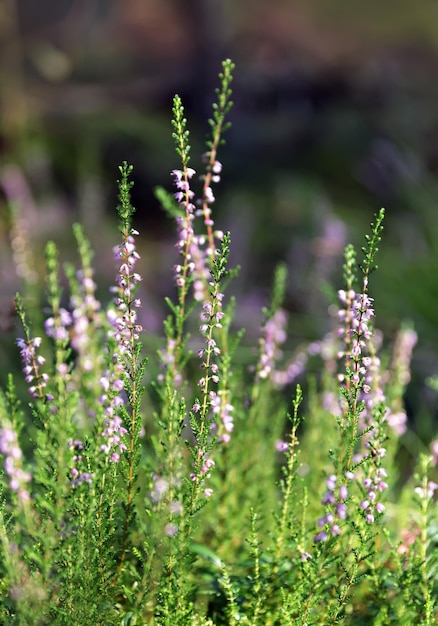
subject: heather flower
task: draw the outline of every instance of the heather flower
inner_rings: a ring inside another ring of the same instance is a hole
[[[381,514],[384,512],[385,508],[384,504],[379,501],[379,495],[388,488],[388,484],[383,479],[387,477],[386,470],[382,467],[377,467],[368,477],[363,480],[363,486],[365,490],[365,496],[361,502],[360,507],[364,513],[366,522],[370,524],[374,523],[376,516]]]
[[[276,442],[275,447],[278,452],[285,452],[289,449],[289,445],[287,442],[280,440]]]
[[[174,338],[168,337],[167,339],[166,346],[159,351],[159,355],[161,362],[161,367],[167,371],[172,373],[173,380],[172,381],[175,388],[179,388],[181,386],[183,378],[181,373],[177,371],[176,353],[178,345]],[[160,373],[157,378],[159,381],[163,381],[165,377],[163,373]]]
[[[196,214],[194,205],[191,201],[194,197],[194,193],[190,188],[189,181],[196,172],[191,168],[187,167],[183,170],[173,170],[174,182],[178,190],[175,196],[182,209],[183,214],[176,217],[178,236],[176,247],[183,259],[183,263],[174,265],[174,276],[176,285],[182,289],[183,302],[187,291],[188,281],[193,281],[195,292],[195,300],[205,300],[206,294],[205,285],[209,275],[208,268],[206,264],[205,253],[202,249],[204,242],[203,236],[196,236],[192,225]]]
[[[334,416],[339,417],[342,415],[342,411],[341,402],[338,394],[328,391],[324,391],[322,397],[322,407]]]
[[[380,360],[373,352],[370,357],[368,353],[371,339],[373,334],[370,322],[374,314],[373,299],[369,297],[364,286],[363,293],[358,294],[352,289],[339,291],[338,296],[345,308],[338,310],[338,318],[342,322],[337,334],[342,338],[344,346],[338,353],[339,358],[345,358],[345,370],[350,372],[348,379],[343,373],[337,377],[354,396],[354,406],[358,406],[360,401],[364,402],[364,410],[360,416],[362,429],[373,422],[373,409],[385,401],[380,379]],[[347,410],[347,405],[344,403],[344,414]]]
[[[305,370],[308,360],[308,354],[304,351],[299,351],[290,362],[286,365],[285,369],[279,370],[273,370],[271,374],[271,379],[276,387],[283,387],[292,384]]]
[[[70,344],[77,354],[77,365],[79,369],[86,372],[90,372],[101,366],[102,362],[102,353],[96,352],[95,337],[96,330],[102,327],[103,316],[100,312],[102,306],[95,296],[96,288],[96,284],[93,279],[93,270],[89,267],[86,267],[76,272],[74,286],[70,299],[71,315],[71,321]]]
[[[201,369],[205,370],[205,374],[198,380],[198,386],[203,390],[204,401],[201,407],[205,413],[208,407],[211,412],[211,418],[215,417],[216,421],[211,423],[210,428],[216,435],[219,441],[226,443],[230,442],[230,434],[234,427],[232,413],[234,407],[228,402],[226,390],[211,389],[212,384],[216,386],[220,384],[220,368],[215,359],[220,355],[221,351],[212,335],[215,328],[222,328],[221,321],[223,316],[222,307],[223,294],[217,291],[214,283],[210,282],[210,286],[213,290],[211,294],[211,299],[203,304],[200,316],[201,320],[200,332],[205,337],[206,347],[198,350],[198,357],[202,360]]]
[[[203,185],[202,198],[198,203],[201,208],[197,210],[196,214],[204,217],[204,224],[207,228],[208,248],[206,252],[209,257],[213,258],[216,252],[214,241],[214,222],[210,205],[215,202],[215,197],[212,188],[212,183],[220,183],[220,174],[222,170],[222,164],[217,160],[216,155],[217,145],[212,145],[211,151],[205,154],[203,158],[207,163],[207,171],[203,179]]]
[[[117,276],[117,287],[113,290],[116,294],[115,302],[116,308],[108,311],[108,320],[113,329],[109,336],[113,336],[121,353],[126,352],[139,338],[139,333],[143,330],[141,325],[137,322],[137,309],[141,307],[141,302],[139,298],[135,296],[136,287],[141,280],[141,276],[135,271],[135,266],[137,261],[140,257],[136,249],[134,236],[138,234],[137,230],[131,229],[130,234],[125,237],[124,241],[113,249],[115,259],[120,262],[119,270]]]
[[[374,310],[372,306],[373,299],[369,297],[366,293],[362,293],[355,298],[352,303],[352,317],[351,321],[352,337],[350,355],[353,361],[353,370],[352,381],[355,387],[358,389],[367,371],[366,363],[362,356],[363,351],[366,346],[366,340],[372,339],[372,331],[369,323],[374,314]]]
[[[48,373],[40,373],[40,366],[45,364],[45,358],[41,355],[37,354],[37,350],[41,345],[42,341],[40,337],[36,337],[33,339],[28,338],[27,340],[20,338],[16,340],[24,366],[23,371],[25,375],[25,379],[28,384],[32,383],[29,388],[29,391],[34,398],[43,398],[43,390],[47,385],[49,378]]]
[[[93,479],[93,474],[87,471],[81,470],[81,465],[85,466],[82,454],[84,448],[82,440],[70,440],[68,443],[68,448],[73,453],[72,458],[73,465],[70,470],[71,480],[71,484],[76,487],[83,483],[91,484]]]
[[[438,463],[438,439],[436,439],[430,443],[430,448],[432,455],[432,465],[436,466]]]
[[[152,476],[154,484],[153,488],[150,494],[152,500],[157,503],[163,500],[165,496],[169,489],[169,481],[155,474]]]
[[[274,367],[271,372],[270,377],[274,385],[279,388],[289,385],[295,382],[297,378],[303,374],[306,368],[309,358],[320,354],[325,363],[328,370],[332,370],[332,366],[328,364],[334,359],[334,336],[330,333],[321,341],[315,341],[310,343],[304,348],[299,350],[294,354],[293,358],[288,361],[283,368],[279,369]],[[276,361],[281,357],[281,352],[278,350]]]
[[[281,352],[278,347],[286,341],[286,333],[285,329],[287,322],[287,317],[286,312],[282,309],[278,309],[266,322],[263,328],[263,336],[259,339],[260,347],[260,354],[259,361],[256,372],[256,380],[265,379],[270,377],[276,362],[281,356]]]
[[[212,391],[209,392],[210,405],[213,415],[219,421],[211,423],[211,429],[218,437],[218,442],[229,443],[231,438],[230,434],[234,428],[234,423],[232,413],[234,406],[227,402],[227,394],[226,390],[219,390],[218,392]],[[219,376],[212,376],[212,381],[217,384],[219,383]],[[213,364],[211,368],[217,368],[217,364]]]
[[[181,502],[177,500],[175,500],[169,503],[169,510],[171,514],[176,515],[181,515],[183,512],[183,506]]]
[[[340,352],[338,355],[340,358],[345,355],[348,357],[348,352],[350,348],[351,340],[351,330],[353,314],[352,307],[354,301],[356,297],[356,292],[350,288],[348,291],[342,290],[337,291],[339,299],[345,308],[340,308],[337,315],[341,326],[338,329],[338,336],[342,339],[345,346],[345,352]]]
[[[173,170],[174,182],[177,190],[175,197],[182,209],[182,215],[177,216],[178,241],[176,246],[183,258],[183,262],[174,266],[175,273],[174,278],[178,287],[184,288],[182,300],[184,300],[187,287],[189,282],[193,284],[194,294],[194,299],[199,302],[208,301],[209,261],[215,258],[216,252],[214,238],[221,240],[223,236],[223,231],[213,231],[214,223],[209,205],[215,200],[211,186],[211,182],[218,182],[222,164],[216,161],[209,165],[211,169],[204,178],[203,198],[195,203],[201,208],[196,209],[193,203],[194,193],[190,188],[190,180],[196,172],[192,168],[186,167],[182,170]],[[193,224],[195,217],[204,216],[204,224],[207,228],[207,237],[203,234],[195,235]],[[212,176],[213,167],[216,173]]]
[[[435,492],[438,488],[438,484],[433,481],[427,481],[427,488],[425,489],[421,487],[418,487],[414,488],[414,493],[422,500],[428,500],[432,498]]]
[[[189,477],[192,482],[196,485],[205,486],[205,480],[210,478],[210,470],[214,467],[215,463],[202,449],[199,449],[197,454],[198,460],[196,466],[196,471],[191,473]],[[204,488],[204,493],[205,497],[210,497],[213,493],[213,489],[209,488]]]
[[[71,471],[72,480],[71,482],[74,487],[78,487],[79,485],[84,483],[91,484],[93,480],[93,474],[88,472],[84,472],[80,473],[79,472],[76,468],[72,468]]]
[[[69,340],[69,328],[72,323],[72,316],[66,309],[60,308],[56,318],[50,317],[45,320],[44,326],[47,337],[53,338],[55,341],[66,342]]]
[[[399,555],[403,556],[408,555],[411,551],[413,546],[417,540],[421,532],[419,528],[415,526],[411,529],[404,528],[401,532],[402,543],[399,546],[397,551]]]
[[[194,236],[190,248],[192,262],[193,278],[193,296],[195,300],[199,302],[206,301],[208,298],[208,282],[210,274],[206,256],[206,251],[202,249],[205,242],[205,237],[201,236]]]
[[[120,453],[124,452],[127,448],[122,438],[128,432],[122,425],[122,419],[117,415],[106,418],[104,422],[104,429],[101,435],[104,439],[105,443],[101,445],[101,450],[109,457],[109,461],[113,463],[118,462],[120,458]]]
[[[396,412],[392,412],[389,408],[386,417],[389,426],[397,436],[401,436],[406,433],[407,427],[407,416],[405,411],[403,410]]]
[[[337,522],[347,519],[347,509],[346,502],[349,495],[346,481],[355,478],[351,472],[346,472],[343,480],[339,482],[336,474],[329,475],[326,481],[326,490],[322,499],[322,503],[326,508],[326,512],[324,516],[318,520],[318,526],[323,529],[314,536],[314,542],[317,543],[328,540],[329,535],[336,536],[341,534],[341,528]]]
[[[395,379],[400,386],[404,387],[410,382],[410,365],[412,358],[412,353],[418,338],[416,332],[410,328],[403,328],[397,335],[393,352],[392,363],[393,378]]]
[[[143,329],[137,319],[137,309],[141,307],[141,300],[136,295],[136,290],[141,277],[135,270],[136,264],[140,257],[135,247],[135,237],[139,232],[130,227],[129,234],[125,234],[122,243],[113,248],[114,256],[119,265],[119,269],[116,278],[117,286],[112,289],[115,294],[115,308],[110,308],[107,313],[107,319],[110,325],[109,337],[114,340],[114,351],[109,368],[99,380],[103,393],[98,397],[104,413],[103,428],[100,434],[104,441],[99,448],[107,455],[110,462],[114,463],[118,462],[122,453],[128,448],[123,440],[128,431],[122,425],[122,419],[118,413],[120,406],[124,404],[125,400],[123,396],[125,369],[124,361],[127,354],[131,355],[139,338],[139,334]]]
[[[362,389],[360,394],[360,398],[364,403],[364,409],[361,413],[360,418],[360,425],[363,430],[373,423],[375,410],[380,406],[386,403],[386,398],[383,390],[383,386],[380,368],[381,363],[379,358],[375,355],[362,357],[362,363],[361,372],[363,376],[362,383]]]
[[[225,268],[224,263],[226,259],[224,251],[212,269],[213,280],[208,283],[209,289],[209,299],[203,303],[200,314],[201,323],[200,332],[204,340],[204,347],[198,350],[198,356],[201,361],[200,367],[203,371],[202,377],[197,381],[201,391],[201,398],[195,401],[192,411],[192,416],[196,416],[196,422],[193,422],[193,432],[196,442],[196,451],[194,463],[194,470],[190,477],[194,484],[193,503],[197,499],[200,487],[204,485],[205,479],[209,477],[209,470],[215,464],[209,455],[212,440],[216,439],[221,442],[226,443],[230,441],[230,435],[234,426],[231,412],[234,408],[228,401],[228,395],[226,387],[220,388],[221,381],[220,360],[221,350],[213,336],[216,329],[221,329],[223,295],[219,290],[220,280]],[[204,488],[204,496],[209,498],[212,493],[212,488]],[[228,237],[224,238],[225,251],[229,241]]]
[[[338,293],[340,300],[346,305],[346,309],[339,309],[338,316],[342,323],[338,333],[343,339],[345,350],[337,352],[339,358],[345,357],[345,370],[352,369],[350,376],[347,381],[343,373],[338,376],[339,381],[345,382],[347,388],[351,386],[354,391],[357,403],[359,393],[361,389],[365,392],[369,392],[370,386],[365,380],[367,369],[371,363],[370,358],[362,354],[366,344],[365,338],[370,340],[371,336],[371,331],[368,326],[367,322],[373,313],[371,309],[366,307],[371,303],[365,293],[357,295],[352,289],[347,292],[341,289]]]
[[[9,485],[11,490],[17,493],[18,499],[22,502],[27,502],[31,499],[26,485],[31,481],[31,474],[23,469],[23,455],[17,439],[17,436],[12,423],[5,421],[0,431],[0,452],[4,457],[4,469],[6,474],[9,478]]]
[[[390,369],[384,375],[389,388],[389,405],[386,417],[389,426],[398,437],[403,435],[407,429],[407,416],[403,406],[403,396],[404,390],[410,379],[410,364],[412,357],[412,352],[417,340],[416,332],[409,328],[400,330],[397,336],[394,347]]]
[[[170,537],[174,537],[178,532],[178,527],[173,523],[167,523],[164,530],[166,536]]]

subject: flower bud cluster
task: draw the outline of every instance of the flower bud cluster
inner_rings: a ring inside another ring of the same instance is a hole
[[[429,500],[434,496],[434,492],[438,490],[438,484],[433,481],[428,481],[427,484],[427,488],[425,489],[422,487],[418,487],[414,488],[414,493],[422,500]]]
[[[122,418],[117,414],[124,402],[122,396],[120,395],[124,388],[123,378],[117,377],[117,371],[121,377],[123,370],[123,365],[118,361],[115,362],[113,372],[108,376],[102,376],[99,382],[104,392],[99,396],[99,400],[103,408],[105,418],[103,423],[104,427],[101,436],[104,441],[100,448],[103,453],[108,456],[110,462],[115,463],[120,460],[120,454],[126,450],[127,446],[123,441],[123,437],[127,434],[127,430],[122,426]]]
[[[218,390],[217,392],[213,391],[209,391],[210,401],[210,405],[213,415],[213,419],[217,417],[217,421],[212,422],[211,427],[211,431],[218,436],[218,442],[229,443],[234,426],[234,422],[232,412],[234,410],[234,406],[227,401],[227,390]]]
[[[186,289],[188,281],[195,269],[195,263],[193,260],[193,254],[199,263],[202,255],[198,253],[198,246],[193,227],[193,222],[195,218],[195,207],[192,201],[194,197],[194,193],[190,187],[190,180],[196,173],[194,169],[188,167],[183,170],[174,169],[171,173],[174,178],[174,183],[178,191],[175,194],[175,198],[185,213],[176,217],[178,236],[176,247],[183,259],[183,263],[174,265],[174,276],[176,285],[180,288]]]
[[[19,338],[16,340],[24,366],[23,371],[25,375],[25,381],[30,384],[29,391],[34,398],[43,398],[43,389],[46,387],[49,380],[49,374],[40,372],[40,366],[45,363],[45,357],[37,354],[36,349],[41,346],[42,340],[39,336],[34,338],[26,340]]]
[[[388,378],[393,389],[392,395],[393,401],[390,405],[386,418],[389,426],[397,436],[401,436],[407,431],[407,416],[401,401],[406,386],[409,382],[411,377],[410,370],[413,349],[417,341],[417,334],[411,328],[400,330],[396,338],[390,372]]]
[[[312,342],[306,347],[297,351],[294,356],[286,365],[283,369],[273,369],[271,376],[271,379],[275,386],[280,387],[280,388],[293,383],[305,370],[307,364],[310,357],[320,354],[327,363],[327,352],[326,340]]]
[[[110,335],[114,337],[120,354],[126,353],[139,338],[139,333],[143,330],[137,319],[137,309],[141,307],[141,300],[135,296],[135,289],[142,278],[135,270],[135,265],[140,256],[136,250],[134,235],[138,235],[138,231],[131,229],[130,233],[123,242],[113,249],[115,260],[121,263],[117,275],[117,286],[111,290],[117,295],[115,301],[116,310],[110,309],[107,314],[108,320],[113,329]]]
[[[354,478],[354,476],[351,472],[347,472],[343,481],[338,486],[338,477],[333,474],[328,477],[326,483],[326,491],[323,496],[322,503],[326,508],[326,514],[318,520],[318,525],[321,530],[314,538],[315,543],[326,541],[330,535],[334,536],[342,534],[339,522],[347,518],[347,507],[346,503],[348,496],[348,489],[345,482]]]
[[[72,477],[71,483],[75,487],[83,483],[92,484],[93,474],[85,471],[80,471],[80,466],[83,460],[83,457],[81,453],[83,450],[83,442],[80,440],[70,440],[68,443],[68,447],[73,453],[72,459],[75,465],[71,468],[70,473]]]
[[[365,496],[360,505],[361,510],[364,512],[366,522],[370,524],[374,523],[376,516],[382,514],[385,509],[384,503],[380,502],[378,496],[381,493],[388,488],[388,484],[383,479],[387,477],[386,470],[382,467],[377,467],[373,473],[373,475],[364,479],[363,484],[365,491]]]
[[[212,212],[210,207],[215,201],[215,197],[211,186],[212,182],[216,184],[220,182],[220,174],[222,170],[222,163],[216,159],[214,154],[210,153],[207,153],[203,156],[205,161],[212,159],[207,172],[203,179],[203,199],[196,202],[200,208],[197,209],[195,215],[204,217],[204,224],[207,228],[209,246],[206,251],[207,256],[211,258],[215,255],[215,249],[213,239],[213,232],[214,222],[212,218]]]
[[[401,536],[402,542],[397,549],[397,553],[401,556],[406,557],[411,553],[413,546],[421,534],[420,528],[414,523],[411,528],[405,528],[401,530]]]
[[[214,462],[204,449],[208,436],[213,435],[219,441],[226,443],[230,441],[230,434],[234,427],[232,414],[233,406],[228,402],[226,389],[217,389],[220,382],[220,372],[216,357],[220,357],[221,351],[213,337],[214,331],[222,328],[221,321],[223,317],[222,306],[223,294],[218,291],[218,285],[210,281],[210,300],[205,302],[202,306],[200,332],[205,341],[205,347],[198,350],[198,356],[201,360],[201,368],[204,372],[198,383],[202,393],[201,401],[196,400],[192,408],[192,414],[199,414],[199,432],[201,436],[196,458],[194,471],[189,478],[200,486],[205,487],[205,479],[209,477],[209,470],[214,466]],[[213,489],[207,487],[203,489],[205,497],[211,497]],[[209,429],[206,438],[207,428]]]
[[[372,307],[373,299],[365,293],[357,294],[353,289],[348,291],[339,290],[337,295],[346,308],[338,310],[338,317],[342,324],[338,331],[338,335],[342,337],[347,347],[347,356],[352,356],[353,360],[357,360],[366,344],[364,339],[370,339],[372,335],[371,329],[369,323],[374,314],[374,310]]]
[[[104,415],[103,428],[101,435],[104,441],[99,449],[107,455],[110,462],[115,463],[120,460],[120,454],[128,448],[122,439],[128,432],[123,426],[120,414],[120,408],[125,402],[122,394],[124,390],[124,377],[125,367],[123,362],[124,356],[132,354],[136,342],[139,338],[139,333],[143,330],[137,319],[137,309],[141,307],[141,301],[135,294],[138,283],[142,280],[140,275],[135,271],[135,266],[140,257],[136,249],[134,236],[139,234],[132,227],[121,243],[113,249],[115,260],[120,263],[116,279],[117,285],[112,290],[116,295],[115,302],[116,308],[107,310],[107,318],[111,327],[109,335],[115,342],[115,351],[112,357],[112,363],[108,370],[99,380],[102,391],[99,399]]]
[[[363,386],[360,394],[360,398],[364,403],[364,409],[361,413],[360,420],[360,425],[363,430],[368,426],[373,424],[375,410],[381,405],[386,403],[386,399],[383,391],[380,371],[381,361],[377,355],[367,356],[362,358],[362,370],[364,375],[363,382]]]
[[[411,378],[410,367],[413,351],[418,339],[417,333],[412,328],[405,328],[398,333],[395,344],[392,362],[392,369],[397,383],[404,387],[409,383]]]
[[[23,469],[22,461],[23,457],[21,449],[18,442],[16,433],[11,422],[5,422],[0,432],[0,452],[4,457],[4,466],[5,472],[9,477],[9,485],[12,491],[16,492],[19,500],[22,502],[27,502],[31,499],[26,486],[31,480],[31,474]]]
[[[381,362],[379,357],[375,354],[371,356],[363,358],[363,364],[367,369],[364,379],[363,388],[360,394],[360,398],[364,403],[364,409],[360,416],[360,425],[363,430],[369,425],[373,424],[375,411],[382,405],[386,403],[386,397],[383,390],[383,377],[381,371]],[[397,436],[401,436],[406,432],[407,424],[407,419],[406,412],[402,409],[395,411],[388,407],[386,407],[385,419],[391,429]]]
[[[209,206],[215,199],[208,181],[218,182],[222,165],[217,161],[212,165],[212,173],[207,174],[204,180],[203,198],[195,203],[200,207],[196,209],[193,203],[194,193],[190,187],[190,180],[196,173],[194,169],[187,167],[183,170],[173,170],[174,183],[177,189],[175,196],[183,211],[183,215],[179,215],[176,219],[178,234],[178,240],[176,246],[183,258],[183,262],[174,266],[174,276],[177,286],[181,288],[186,287],[188,281],[193,277],[194,300],[201,302],[208,301],[209,297],[208,290],[208,281],[210,273],[208,267],[208,259],[213,258],[216,252],[214,244],[214,238],[223,239],[223,231],[212,231],[213,223],[211,215],[211,210]],[[195,235],[193,223],[197,216],[204,216],[204,223],[207,227],[207,235]]]
[[[46,336],[60,342],[67,342],[69,339],[69,330],[68,330],[72,323],[72,316],[66,309],[60,308],[57,317],[50,317],[45,320],[44,325]]]
[[[351,381],[355,388],[359,390],[370,362],[363,357],[363,352],[366,347],[366,341],[371,339],[372,335],[371,327],[369,323],[374,314],[374,310],[372,307],[373,300],[365,293],[355,295],[351,289],[347,294],[342,289],[339,293],[340,300],[352,308],[350,313],[348,310],[340,310],[339,315],[340,319],[344,318],[348,322],[345,331],[350,333],[350,338],[345,337],[346,345],[346,357],[353,362]],[[363,390],[366,394],[369,390],[369,386],[364,386]]]
[[[176,499],[171,499],[173,494],[168,496],[171,492],[171,482],[167,479],[162,477],[153,472],[152,476],[153,486],[149,494],[152,503],[156,506],[164,504],[168,510],[170,521],[164,525],[164,534],[169,537],[175,536],[178,532],[178,525],[174,523],[175,517],[182,515],[184,508],[182,502]],[[173,478],[172,483],[174,485],[179,483],[180,481]]]
[[[263,328],[263,336],[259,339],[260,349],[260,357],[256,372],[256,380],[265,379],[269,378],[273,371],[276,363],[282,354],[279,348],[286,340],[286,331],[287,317],[286,312],[282,309],[278,309],[266,322]]]
[[[347,378],[345,374],[339,374],[338,378],[354,395],[356,407],[362,399],[365,403],[365,410],[360,419],[367,424],[372,423],[372,410],[378,399],[383,397],[383,392],[381,391],[377,357],[371,357],[366,354],[367,345],[373,336],[370,321],[374,315],[374,311],[372,307],[373,299],[368,296],[366,292],[357,295],[351,288],[349,291],[339,290],[338,295],[345,308],[338,311],[338,317],[342,324],[338,332],[344,343],[344,350],[338,351],[338,358],[345,358],[345,368],[349,373]],[[375,394],[370,398],[366,398],[372,388]]]
[[[191,244],[189,248],[190,252],[191,265],[193,274],[193,297],[198,302],[202,302],[208,300],[208,291],[207,287],[210,274],[207,263],[206,252],[204,248],[206,241],[205,235],[194,235]]]
[[[76,271],[77,285],[70,298],[71,313],[66,309],[61,307],[55,316],[48,317],[44,324],[46,336],[57,342],[69,343],[76,353],[76,368],[82,372],[89,372],[94,371],[100,358],[95,354],[93,332],[102,325],[102,317],[98,314],[101,306],[95,295],[96,288],[91,267]],[[69,370],[67,364],[59,364],[58,369],[62,376]]]
[[[339,309],[337,313],[338,319],[341,324],[337,331],[338,336],[341,338],[346,347],[346,352],[348,353],[351,341],[353,310],[353,304],[357,296],[354,290],[351,289],[347,291],[343,290],[338,290],[338,297],[344,307]],[[345,356],[345,352],[338,354],[338,357]]]
[[[72,311],[72,323],[70,343],[73,349],[77,352],[79,365],[82,370],[88,372],[92,371],[96,364],[93,360],[90,354],[90,345],[93,333],[97,327],[101,326],[101,318],[98,313],[101,308],[101,303],[95,298],[96,284],[94,281],[91,268],[84,271],[80,269],[77,273],[77,277],[79,285],[79,293],[73,294],[70,299],[70,303]]]
[[[177,343],[175,339],[168,337],[167,339],[166,346],[161,349],[159,353],[162,367],[166,370],[172,372],[174,389],[180,388],[183,380],[182,374],[177,370],[176,355]],[[165,377],[163,373],[157,375],[157,380],[161,382],[164,381]]]
[[[221,321],[223,317],[222,306],[223,294],[215,291],[211,297],[211,301],[205,302],[202,306],[200,331],[206,341],[206,348],[198,350],[198,356],[202,361],[201,368],[205,370],[205,374],[198,382],[199,387],[204,391],[205,403],[211,410],[213,418],[219,418],[210,424],[211,431],[217,436],[219,441],[226,443],[230,442],[230,434],[234,427],[232,412],[234,408],[228,401],[226,390],[219,390],[211,389],[211,384],[218,385],[220,381],[220,375],[219,366],[215,359],[220,355],[220,350],[213,337],[213,330],[222,328]]]
[[[210,458],[208,458],[204,452],[200,450],[199,452],[199,456],[201,459],[201,470],[197,473],[192,473],[189,478],[194,482],[200,481],[201,486],[205,486],[205,479],[210,478],[210,470],[215,466],[215,462]],[[206,487],[204,490],[204,495],[206,498],[210,497],[213,493],[213,489]]]

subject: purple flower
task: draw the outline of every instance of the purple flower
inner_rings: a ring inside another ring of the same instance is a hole
[[[142,331],[142,327],[137,321],[137,309],[141,307],[141,300],[135,294],[137,285],[142,279],[140,275],[135,271],[135,266],[140,257],[136,250],[134,234],[138,234],[136,230],[131,229],[130,234],[125,237],[124,241],[113,249],[115,259],[120,262],[119,270],[116,278],[117,282],[115,303],[116,309],[110,309],[107,315],[107,319],[112,328],[110,334],[115,339],[121,354],[131,349],[133,345],[139,338],[138,333]]]
[[[40,347],[42,341],[40,337],[36,337],[33,339],[29,339],[25,340],[19,337],[16,341],[19,348],[23,363],[23,369],[25,376],[26,383],[31,383],[35,381],[35,383],[29,387],[29,391],[34,398],[43,398],[43,390],[47,385],[49,378],[48,374],[40,372],[40,366],[45,363],[45,358],[41,355],[37,355],[36,349]]]
[[[326,508],[326,513],[322,518],[318,519],[318,526],[325,529],[325,533],[328,537],[329,532],[332,536],[341,535],[341,530],[338,521],[347,519],[347,507],[345,502],[348,497],[348,488],[344,482],[339,483],[338,478],[335,474],[327,476],[326,483],[327,491],[323,494],[322,503]],[[345,477],[347,480],[352,478],[353,474],[349,473]]]
[[[100,448],[108,457],[110,462],[115,463],[119,461],[121,453],[127,450],[127,447],[122,438],[127,434],[127,430],[122,425],[122,418],[116,415],[108,418],[104,422],[104,429],[101,435],[105,441]]]
[[[379,494],[388,488],[388,484],[381,479],[387,475],[386,470],[382,467],[372,467],[370,469],[370,476],[366,477],[362,482],[365,490],[365,498],[360,502],[360,507],[365,514],[365,521],[370,524],[375,522],[375,514],[380,515],[384,512],[385,508],[384,504],[379,501]]]
[[[259,341],[260,347],[260,356],[256,371],[256,380],[269,378],[274,368],[276,362],[282,354],[278,347],[286,341],[286,333],[285,329],[287,322],[287,317],[284,309],[278,309],[266,322],[262,330],[262,336]]]
[[[290,445],[286,442],[280,440],[276,442],[275,446],[277,451],[280,452],[285,452],[288,450],[289,446]]]
[[[5,421],[3,427],[0,431],[0,452],[4,457],[4,464],[5,472],[9,477],[9,485],[11,490],[17,493],[18,499],[22,502],[27,502],[31,499],[26,486],[31,480],[31,474],[23,469],[22,456],[22,452],[17,439],[16,433],[13,427],[12,423]]]
[[[428,481],[427,485],[427,489],[425,491],[423,487],[418,487],[414,488],[414,493],[422,500],[427,500],[433,497],[433,496],[435,492],[438,488],[438,484],[433,481]]]

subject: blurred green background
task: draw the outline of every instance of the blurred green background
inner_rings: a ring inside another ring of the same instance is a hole
[[[436,425],[436,398],[423,381],[438,370],[438,279],[438,81],[438,6],[437,2],[303,0],[0,0],[0,376],[3,383],[8,369],[17,368],[11,301],[17,288],[38,302],[44,263],[44,243],[51,237],[60,245],[62,259],[75,258],[70,223],[81,220],[96,250],[95,264],[103,300],[114,275],[110,249],[117,241],[115,210],[117,167],[124,159],[135,165],[133,200],[137,208],[136,225],[141,230],[143,322],[149,334],[160,332],[164,295],[171,293],[175,235],[173,225],[163,214],[152,192],[157,184],[171,189],[170,170],[179,165],[172,146],[170,119],[172,96],[178,92],[183,98],[192,135],[193,167],[200,169],[200,160],[221,60],[228,56],[236,63],[231,130],[220,156],[224,169],[221,185],[216,191],[216,226],[232,230],[233,263],[243,266],[234,288],[242,298],[238,322],[250,327],[245,339],[248,349],[254,342],[261,319],[260,309],[268,297],[273,268],[279,260],[287,260],[290,272],[286,305],[292,317],[287,351],[319,338],[333,326],[325,284],[341,287],[342,251],[348,240],[360,246],[373,214],[385,205],[387,216],[379,270],[370,289],[376,300],[377,322],[389,346],[402,322],[408,319],[420,335],[413,363],[413,377],[406,399],[409,415],[423,439],[430,438]]]

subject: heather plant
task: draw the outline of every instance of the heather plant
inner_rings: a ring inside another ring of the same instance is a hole
[[[283,306],[288,270],[282,263],[275,272],[271,300],[265,304],[259,338],[250,362],[240,347],[244,331],[235,326],[234,312],[239,305],[227,290],[237,271],[229,267],[231,235],[216,228],[212,207],[223,167],[217,156],[228,124],[233,63],[223,62],[200,178],[191,166],[190,138],[181,98],[174,97],[172,127],[180,167],[172,171],[174,194],[158,188],[157,196],[176,225],[177,236],[173,268],[174,294],[165,300],[168,310],[159,351],[151,352],[141,313],[138,233],[133,226],[131,165],[120,166],[118,208],[121,241],[114,247],[115,279],[108,305],[98,300],[90,245],[80,225],[74,226],[79,262],[61,266],[55,243],[47,244],[45,322],[39,328],[39,315],[17,294],[16,310],[21,329],[17,343],[29,397],[21,399],[12,376],[0,395],[0,453],[2,461],[0,508],[0,620],[2,624],[155,625],[432,624],[437,620],[438,541],[433,454],[420,456],[412,477],[400,472],[398,453],[408,426],[403,401],[416,334],[411,327],[401,327],[391,350],[386,347],[376,325],[374,302],[370,293],[385,212],[377,213],[359,255],[347,245],[332,331],[286,360],[281,349],[288,337],[288,318]]]

